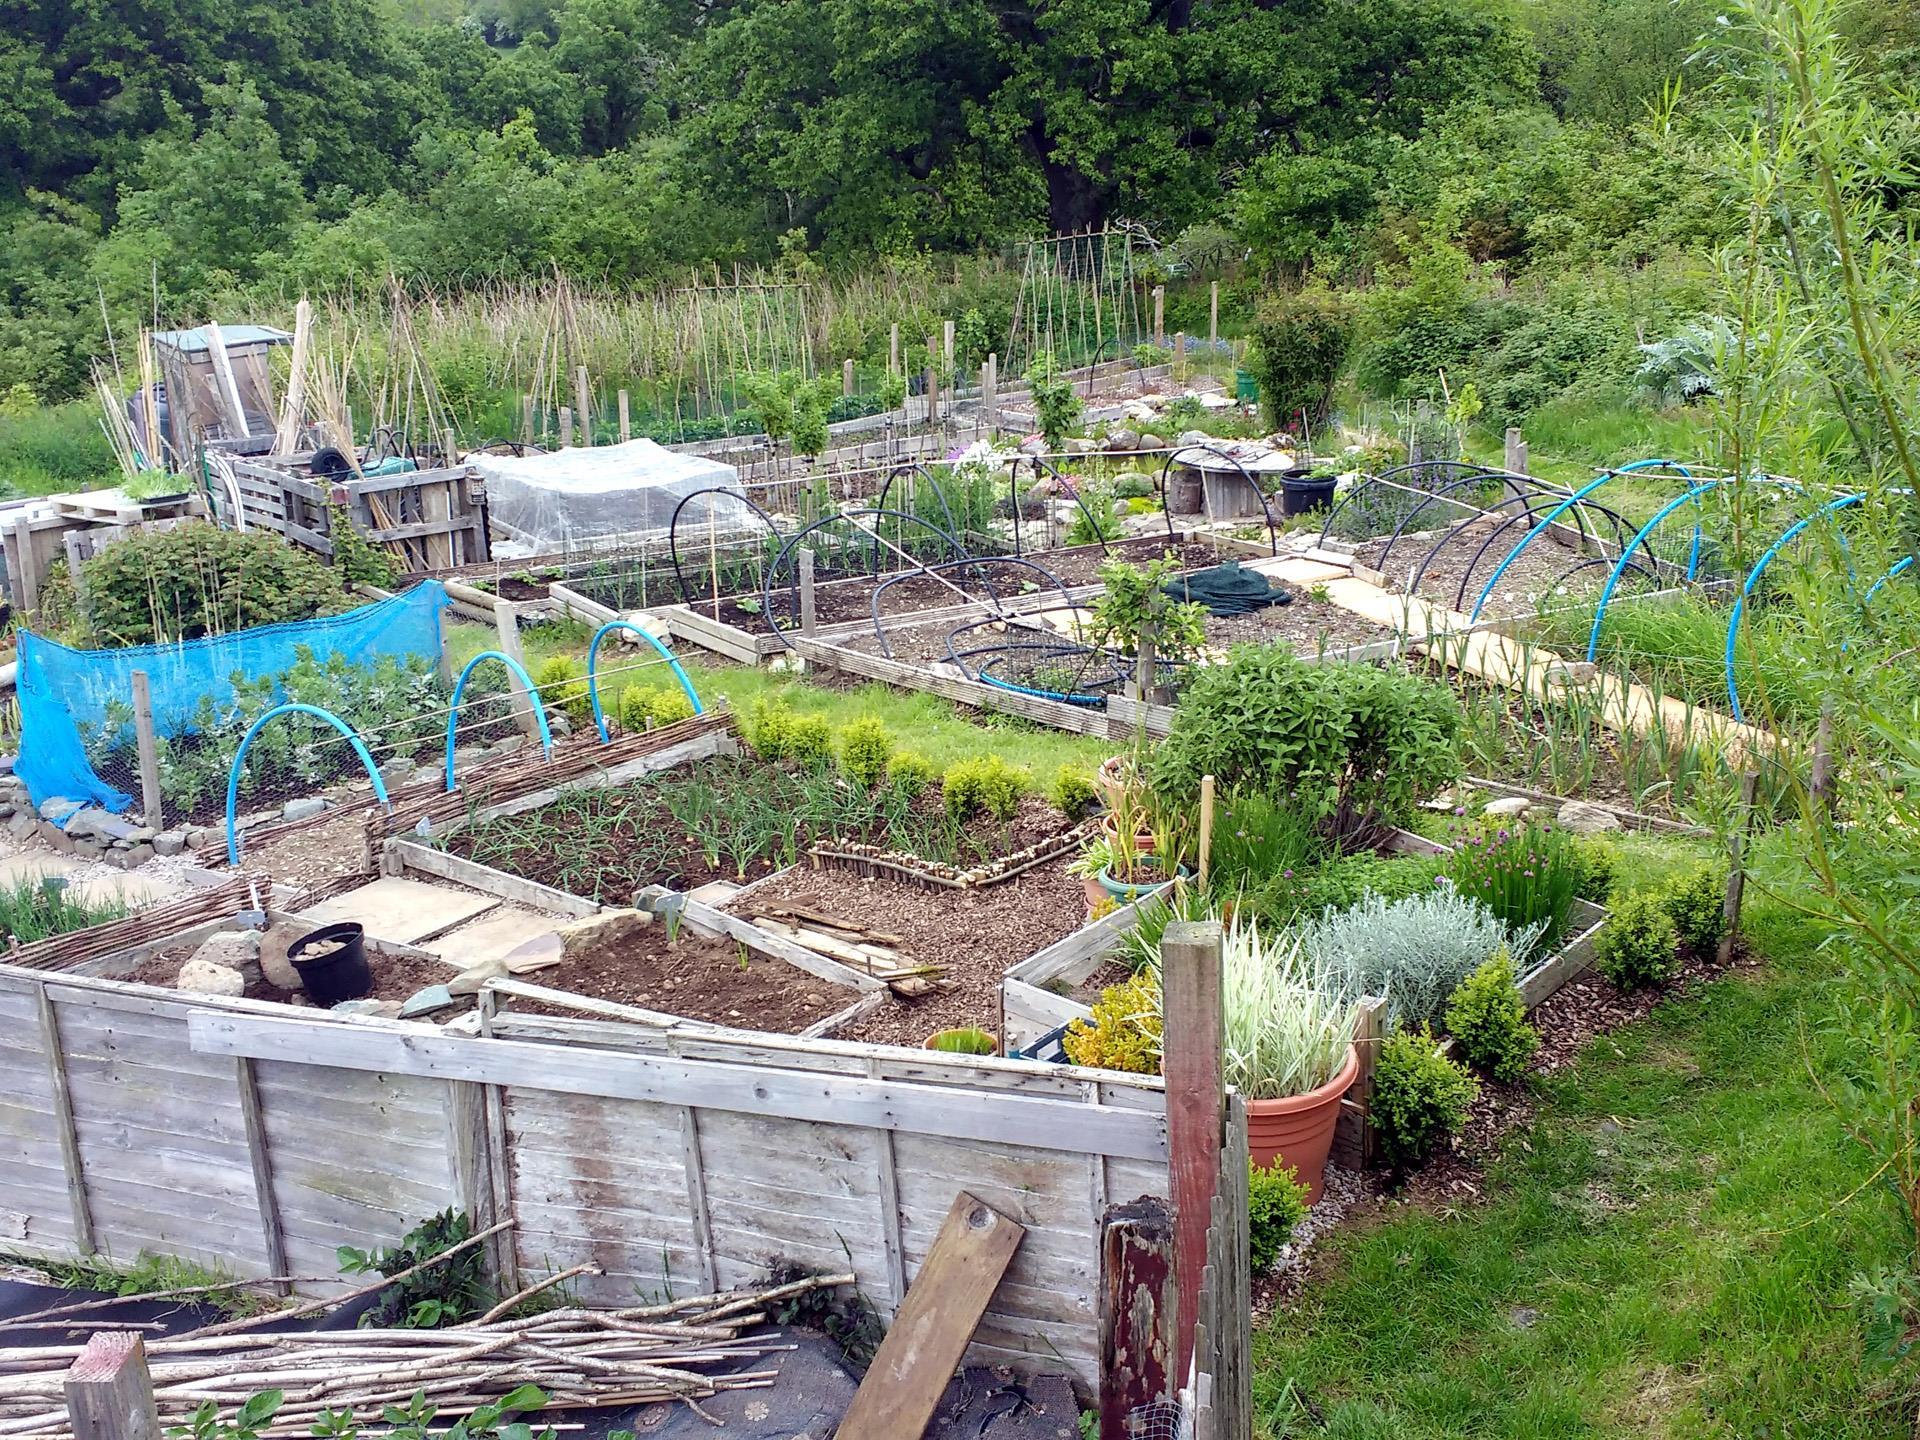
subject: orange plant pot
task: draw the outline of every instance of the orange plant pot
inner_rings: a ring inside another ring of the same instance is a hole
[[[1246,1102],[1250,1159],[1258,1167],[1269,1168],[1275,1165],[1294,1168],[1297,1180],[1308,1186],[1308,1205],[1316,1203],[1322,1194],[1325,1168],[1339,1116],[1341,1100],[1359,1072],[1358,1051],[1350,1046],[1346,1063],[1330,1082],[1304,1095],[1270,1099],[1251,1099]]]

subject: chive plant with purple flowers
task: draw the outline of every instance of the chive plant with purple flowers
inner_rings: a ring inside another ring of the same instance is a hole
[[[1549,824],[1523,823],[1492,828],[1480,826],[1457,831],[1451,838],[1453,848],[1445,874],[1459,893],[1480,902],[1515,933],[1531,927],[1542,926],[1540,947],[1549,952],[1561,939],[1582,871],[1568,833]]]

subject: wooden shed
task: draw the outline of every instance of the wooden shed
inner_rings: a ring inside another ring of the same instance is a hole
[[[230,446],[245,453],[256,449],[245,441],[257,439],[259,453],[271,447],[277,417],[269,358],[272,347],[292,342],[290,332],[263,325],[208,326],[154,333],[152,337],[165,397],[159,405],[160,426],[175,468],[190,467],[198,442],[220,440],[240,443]],[[144,418],[136,415],[136,425],[144,429]]]

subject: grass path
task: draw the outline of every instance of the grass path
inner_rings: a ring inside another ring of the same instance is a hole
[[[1756,914],[1753,939],[1769,963],[1759,975],[1730,977],[1659,1009],[1649,1021],[1597,1042],[1573,1071],[1544,1084],[1538,1120],[1511,1140],[1490,1178],[1487,1203],[1447,1215],[1400,1207],[1338,1241],[1330,1271],[1256,1339],[1256,1408],[1272,1437],[1417,1440],[1421,1437],[1738,1437],[1742,1440],[1849,1440],[1914,1434],[1912,1396],[1896,1397],[1886,1376],[1861,1365],[1858,1323],[1846,1292],[1851,1275],[1902,1258],[1902,1236],[1893,1199],[1878,1185],[1843,1205],[1872,1171],[1806,1075],[1801,1017],[1817,1015],[1820,983],[1812,933],[1773,910]]]

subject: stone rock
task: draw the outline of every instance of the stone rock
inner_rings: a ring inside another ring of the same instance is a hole
[[[390,789],[403,785],[412,778],[416,767],[415,763],[410,757],[394,756],[379,768],[383,783]]]
[[[172,857],[180,855],[186,847],[187,839],[186,835],[177,831],[165,831],[155,835],[153,843],[156,854],[163,857]]]
[[[17,757],[13,755],[0,756],[0,773],[11,774]]]
[[[301,797],[286,802],[280,813],[280,818],[287,821],[303,820],[323,813],[327,807],[326,801],[318,797]]]
[[[233,930],[216,933],[200,945],[193,954],[192,960],[236,971],[249,983],[258,984],[264,982],[265,976],[261,961],[263,937],[260,932],[251,930]]]
[[[488,959],[461,972],[448,982],[446,988],[451,996],[476,995],[488,981],[507,977],[510,972],[506,957],[496,956]]]
[[[12,816],[15,812],[16,807],[12,802],[0,801],[0,818],[7,818]]]
[[[508,974],[526,974],[558,964],[564,959],[565,947],[561,935],[556,932],[532,937],[515,947],[501,958]]]
[[[1138,448],[1140,436],[1137,432],[1121,426],[1108,432],[1105,442],[1105,449],[1110,452],[1126,452]]]
[[[116,839],[123,839],[130,844],[151,843],[155,838],[157,833],[152,827],[144,825],[129,826],[124,834],[117,836]]]
[[[23,839],[32,834],[38,827],[39,823],[34,813],[27,810],[16,810],[7,822],[6,828],[9,834],[17,839]]]
[[[61,797],[52,797],[37,806],[37,812],[41,819],[58,824],[86,808],[82,802]]]
[[[176,979],[176,988],[195,993],[233,997],[244,995],[245,980],[240,972],[227,966],[196,959],[189,959],[181,968]]]
[[[42,823],[39,829],[39,835],[43,842],[56,852],[70,854],[74,851],[77,843],[58,827],[49,823]]]
[[[1528,809],[1531,803],[1526,797],[1514,796],[1490,800],[1483,808],[1483,814],[1495,818],[1508,818],[1523,815]]]
[[[549,727],[552,735],[556,737],[564,737],[572,734],[572,721],[565,712],[558,709],[551,709],[548,714]]]
[[[1025,440],[1018,446],[1021,453],[1031,455],[1045,454],[1047,447],[1044,436],[1035,435]]]
[[[108,864],[123,870],[132,870],[154,857],[155,852],[152,844],[143,843],[124,849],[114,849],[107,853],[106,858]],[[77,842],[77,845],[96,844],[100,842]]]
[[[1181,446],[1216,444],[1215,439],[1206,432],[1196,429],[1191,429],[1180,433],[1176,443]]]
[[[476,745],[459,745],[454,750],[454,764],[457,777],[465,772],[467,768],[481,760],[486,752],[484,748]]]
[[[1069,453],[1079,455],[1086,455],[1096,453],[1099,448],[1095,441],[1082,437],[1069,437],[1064,442],[1064,448]]]
[[[431,1013],[448,1008],[455,1002],[446,985],[434,985],[413,994],[399,1009],[398,1018],[408,1018]]]
[[[261,935],[257,956],[263,973],[268,983],[282,990],[301,991],[303,987],[299,974],[287,957],[290,946],[312,927],[302,923],[282,923],[273,926]]]
[[[185,841],[188,849],[194,851],[202,850],[220,842],[224,838],[208,827],[191,827],[185,831]]]
[[[1550,824],[1557,819],[1557,804],[1549,802],[1536,802],[1529,805],[1524,816],[1527,821],[1540,824]]]
[[[485,754],[490,757],[501,758],[514,754],[525,748],[528,742],[526,735],[516,734],[502,737],[487,747]]]
[[[1557,819],[1562,827],[1576,834],[1593,834],[1620,830],[1622,826],[1617,816],[1603,807],[1577,800],[1570,800],[1560,807]]]
[[[1138,448],[1145,450],[1165,449],[1167,443],[1163,437],[1151,432],[1142,432],[1138,438]]]
[[[654,916],[647,911],[635,909],[609,908],[596,915],[567,924],[558,930],[564,954],[571,955],[603,945],[614,944],[652,924]]]
[[[360,998],[341,1002],[331,1007],[332,1013],[347,1015],[361,1015],[382,1018],[400,1018],[403,1008],[400,1002],[370,998]]]

